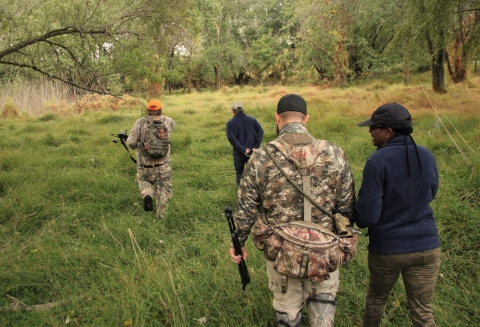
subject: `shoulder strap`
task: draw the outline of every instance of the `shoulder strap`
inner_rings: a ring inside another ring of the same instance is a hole
[[[305,199],[307,199],[324,213],[331,218],[334,218],[332,214],[313,199],[310,194],[306,192],[288,176],[281,166],[278,163],[274,158],[272,154],[268,148],[266,144],[264,147],[263,147],[267,154],[274,163],[275,165],[282,173],[291,184],[299,191],[304,195],[304,202],[305,204]],[[325,145],[325,142],[321,142],[321,149],[319,145],[319,151],[321,151]],[[310,187],[310,175],[308,175],[308,187]],[[311,219],[311,210],[310,212],[310,221]]]
[[[150,118],[150,116],[145,116],[144,119],[147,125],[147,126],[153,122],[153,120],[154,119]]]
[[[135,164],[137,163],[137,160],[134,159],[132,155],[131,155],[129,150],[124,141],[121,137],[120,140],[121,143],[127,151],[130,157]]]

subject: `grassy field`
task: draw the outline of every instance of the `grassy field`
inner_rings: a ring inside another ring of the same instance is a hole
[[[361,184],[361,172],[366,159],[374,150],[367,129],[356,127],[356,123],[368,118],[372,111],[383,103],[394,101],[405,105],[414,116],[414,141],[429,148],[437,158],[441,178],[438,196],[433,203],[442,244],[442,265],[434,301],[435,316],[439,326],[480,326],[479,244],[480,216],[480,78],[474,76],[468,84],[448,86],[449,94],[433,95],[427,81],[420,79],[407,88],[400,84],[368,83],[354,88],[330,89],[315,85],[227,88],[217,92],[166,95],[161,98],[165,113],[176,121],[177,127],[172,137],[173,183],[174,195],[165,219],[156,221],[154,214],[143,211],[137,186],[134,181],[135,168],[123,146],[113,143],[111,134],[130,127],[143,113],[142,106],[146,101],[128,97],[122,101],[100,98],[58,109],[54,106],[36,116],[20,114],[17,118],[0,118],[0,326],[276,326],[261,253],[248,241],[250,255],[247,262],[252,280],[243,294],[237,268],[228,257],[229,235],[227,222],[222,215],[224,205],[235,206],[236,186],[230,146],[225,135],[225,124],[231,116],[230,106],[233,101],[243,101],[247,113],[257,118],[265,129],[264,143],[275,138],[274,113],[279,98],[286,93],[298,93],[307,100],[310,119],[307,127],[314,136],[335,142],[345,150],[353,170],[357,189]],[[368,280],[366,253],[367,238],[362,235],[357,256],[342,269],[335,326],[360,326]],[[389,299],[382,326],[411,326],[402,283],[398,282]],[[11,311],[24,304],[35,310]]]

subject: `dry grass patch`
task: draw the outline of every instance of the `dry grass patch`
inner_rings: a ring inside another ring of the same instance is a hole
[[[304,97],[312,113],[322,115],[339,112],[343,115],[362,118],[367,117],[379,106],[388,102],[398,102],[413,111],[432,110],[432,105],[440,112],[453,112],[461,114],[475,115],[479,112],[480,94],[480,76],[472,76],[468,82],[460,84],[447,84],[448,93],[442,95],[433,93],[430,84],[420,80],[412,82],[410,86],[405,86],[401,83],[384,83],[380,81],[369,82],[357,87],[341,88],[330,88],[323,85],[308,84],[291,86],[243,86],[225,87],[219,91],[194,92],[190,94],[165,94],[159,97],[165,109],[165,113],[172,112],[193,114],[197,112],[223,112],[228,115],[231,105],[235,101],[243,102],[247,113],[255,113],[258,108],[275,108],[279,99],[286,94],[295,93]],[[56,113],[61,117],[66,117],[88,111],[98,111],[102,110],[115,111],[141,109],[145,107],[147,100],[129,95],[124,95],[122,99],[106,95],[89,95],[79,98],[67,100],[65,91],[59,90],[57,85],[50,89],[33,85],[27,92],[27,87],[18,88],[17,95],[12,87],[0,95],[1,110],[9,98],[19,114],[26,113],[32,116],[41,116],[48,112]],[[8,111],[2,117],[16,118]],[[36,101],[36,106],[29,105],[35,97]]]

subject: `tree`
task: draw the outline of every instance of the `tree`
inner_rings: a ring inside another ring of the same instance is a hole
[[[349,68],[352,72],[351,79],[366,73],[383,71],[387,66],[395,66],[400,60],[398,49],[390,51],[396,28],[401,24],[401,19],[398,15],[397,8],[393,1],[382,1],[358,0],[355,17],[349,27],[349,34],[347,48],[349,63]]]
[[[403,12],[402,16],[407,27],[408,34],[423,36],[425,43],[431,66],[432,78],[432,87],[435,93],[446,93],[444,76],[445,72],[446,49],[450,36],[448,32],[448,27],[452,10],[452,0],[405,0],[402,2],[396,1]]]
[[[234,21],[232,32],[234,42],[239,45],[237,48],[237,53],[243,52],[243,56],[239,60],[231,61],[232,74],[237,85],[241,85],[250,81],[261,82],[265,80],[281,81],[283,75],[288,74],[288,70],[293,64],[292,49],[288,42],[291,38],[289,31],[287,21],[292,17],[284,4],[289,1],[281,0],[265,0],[261,1],[249,1],[245,3],[246,9],[242,15],[237,17]]]
[[[1,0],[1,19],[2,36],[0,40],[0,65],[19,68],[23,71],[29,70],[62,82],[82,90],[104,94],[121,94],[121,84],[130,76],[141,78],[151,77],[151,71],[145,68],[151,64],[156,51],[154,44],[168,37],[188,7],[188,0],[173,4],[166,0],[126,0],[122,1],[104,0],[80,0],[73,2],[54,0],[19,0],[13,1]],[[135,62],[144,64],[131,65]]]
[[[202,61],[209,69],[203,72],[206,80],[210,80],[210,85],[217,89],[221,87],[222,83],[242,85],[254,81],[258,82],[266,76],[274,76],[278,78],[289,65],[290,58],[286,59],[285,56],[288,52],[287,36],[282,33],[285,26],[283,8],[284,0],[237,0],[233,1],[219,0],[197,0],[197,4],[202,16]]]
[[[248,0],[197,0],[198,9],[202,16],[203,56],[203,62],[212,69],[214,82],[210,84],[216,89],[220,89],[224,80],[226,80],[231,83],[242,83],[246,77],[246,71],[245,67],[247,63],[246,55],[248,46],[245,40],[245,31],[250,28],[248,18],[256,1]],[[211,79],[208,72],[205,73],[206,79]]]
[[[446,60],[449,73],[454,83],[458,83],[464,81],[467,77],[468,69],[468,65],[478,51],[479,47],[478,41],[480,37],[480,1],[458,0],[454,2],[454,11],[451,16],[450,24],[451,32],[453,39],[447,47],[446,52]]]
[[[317,71],[322,77],[326,77],[330,76],[338,85],[342,85],[346,82],[347,76],[351,73],[348,66],[348,57],[347,46],[350,34],[349,27],[354,22],[354,18],[357,11],[357,3],[348,0],[330,1],[309,1],[299,0],[296,5],[296,17],[301,25],[297,37],[301,52],[303,62],[311,62]]]

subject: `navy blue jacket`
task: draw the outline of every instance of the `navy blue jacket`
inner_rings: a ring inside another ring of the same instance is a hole
[[[263,129],[256,119],[243,113],[238,113],[226,123],[226,134],[229,141],[233,147],[232,156],[238,156],[245,153],[247,148],[251,149],[255,148],[258,149],[263,138],[264,133]]]
[[[363,179],[355,207],[355,222],[361,228],[368,227],[369,239],[368,250],[380,254],[403,254],[424,251],[436,248],[440,246],[437,230],[432,209],[429,204],[435,198],[438,188],[438,174],[436,162],[431,152],[423,147],[417,145],[421,163],[421,170],[418,163],[418,159],[412,141],[408,137],[409,160],[412,174],[408,177],[408,170],[406,152],[403,135],[398,135],[389,140],[384,148],[380,148],[367,160],[363,173]]]

